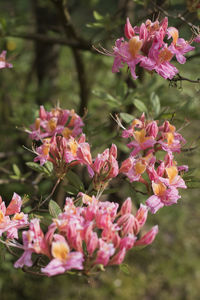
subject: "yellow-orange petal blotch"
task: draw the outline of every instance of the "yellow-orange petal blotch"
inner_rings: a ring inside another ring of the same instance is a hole
[[[164,194],[166,190],[166,186],[162,183],[161,182],[159,183],[154,183],[153,181],[152,186],[153,190],[155,195],[160,196],[162,196]]]
[[[53,242],[52,245],[52,255],[53,257],[62,261],[65,261],[67,259],[69,251],[69,247],[68,247],[67,243],[63,242]]]
[[[132,37],[129,41],[129,50],[133,58],[135,58],[139,52],[142,47],[143,43],[143,41],[139,39],[139,37],[137,36]]]

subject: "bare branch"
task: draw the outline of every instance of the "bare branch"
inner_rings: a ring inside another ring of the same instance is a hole
[[[172,82],[183,81],[188,81],[188,82],[200,84],[200,78],[199,78],[196,80],[192,80],[188,78],[184,77],[179,74],[178,73],[175,77],[168,81]]]
[[[178,19],[185,23],[186,24],[193,29],[196,29],[198,31],[199,28],[197,28],[199,27],[195,25],[185,19],[182,14],[174,15],[169,13],[160,6],[158,5],[153,1],[151,1],[151,2],[158,11],[162,12],[165,16],[170,17],[174,19]]]
[[[63,38],[51,37],[47,35],[34,33],[7,33],[6,36],[9,37],[19,38],[24,39],[36,41],[40,41],[44,43],[55,44],[57,44],[67,46],[72,48],[73,49],[77,49],[85,51],[90,51],[94,53],[95,53],[94,49],[92,48],[92,44],[84,42],[84,43],[80,41],[74,41]]]
[[[84,114],[84,110],[87,106],[88,101],[89,97],[89,90],[86,73],[84,61],[82,55],[77,48],[72,48],[72,52],[74,57],[75,62],[77,71],[80,90],[80,98],[81,100],[79,108],[79,113],[80,115]],[[61,22],[62,25],[67,38],[69,38],[78,42],[82,44],[89,44],[85,40],[80,37],[76,31],[71,21],[71,18],[66,6],[67,2],[66,0],[52,0],[52,1],[55,5],[58,11]]]

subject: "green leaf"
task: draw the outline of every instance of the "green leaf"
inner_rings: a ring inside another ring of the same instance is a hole
[[[162,113],[160,117],[162,118],[160,119],[170,120],[176,116],[176,113]]]
[[[11,179],[18,180],[19,180],[19,177],[15,175],[11,175],[9,176]]]
[[[44,173],[44,174],[49,176],[52,174],[50,174],[48,169],[44,166],[42,166],[36,163],[32,162],[26,162],[26,165],[30,168],[39,173]]]
[[[134,98],[133,102],[136,108],[141,112],[147,112],[148,110],[146,106],[141,100],[135,99]]]
[[[96,22],[94,23],[90,23],[86,24],[86,27],[91,28],[103,28],[106,26],[102,23],[98,23]]]
[[[104,91],[97,90],[93,90],[92,93],[96,96],[103,100],[104,101],[108,102],[112,104],[119,105],[119,103],[111,94],[107,93]]]
[[[15,174],[18,178],[20,178],[21,172],[19,168],[16,164],[14,164],[12,165],[13,169],[13,170]]]
[[[60,207],[55,201],[51,200],[50,199],[49,206],[49,212],[51,216],[57,218],[60,213],[62,212]]]
[[[120,270],[127,275],[130,275],[130,269],[128,265],[127,264],[123,264],[123,262],[120,266]]]
[[[67,186],[64,186],[64,189],[68,194],[73,195],[77,195],[79,193],[79,189],[78,189],[72,185],[68,184]]]
[[[49,161],[47,161],[44,165],[44,166],[46,169],[49,175],[51,175],[53,171],[53,163]]]
[[[160,108],[161,108],[160,104],[160,100],[157,94],[154,93],[156,92],[152,92],[151,95],[150,100],[152,107],[152,109],[156,116],[160,113]]]
[[[26,165],[30,168],[37,172],[42,173],[44,172],[44,167],[36,163],[32,162],[26,162]]]
[[[84,186],[82,182],[77,174],[70,170],[68,171],[66,176],[68,180],[72,185],[73,186],[80,191],[84,192],[85,190]]]
[[[104,19],[104,18],[101,14],[96,11],[93,11],[93,15],[95,19],[95,20],[99,21]]]
[[[128,123],[128,124],[132,122],[135,117],[127,113],[120,113],[120,116],[124,122]]]
[[[115,193],[119,191],[119,188],[112,188],[104,190],[103,194],[110,194]]]

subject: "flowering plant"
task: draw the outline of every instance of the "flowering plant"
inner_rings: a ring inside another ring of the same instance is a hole
[[[160,23],[157,19],[154,23],[149,19],[144,23],[139,26],[132,27],[128,17],[124,29],[125,36],[128,41],[124,41],[124,37],[117,39],[113,48],[113,52],[110,52],[103,48],[101,53],[114,57],[114,61],[112,69],[112,73],[117,73],[126,63],[134,80],[138,77],[135,72],[136,64],[148,71],[157,73],[165,79],[172,79],[179,71],[171,62],[174,56],[180,64],[184,64],[186,60],[185,54],[195,49],[191,44],[193,42],[199,42],[199,37],[193,38],[189,41],[185,41],[183,38],[179,38],[179,31],[174,27],[168,27],[168,19],[166,16]],[[168,43],[170,39],[171,43]]]
[[[49,111],[40,105],[39,115],[31,126],[26,131],[33,142],[32,151],[35,155],[34,162],[27,163],[31,168],[52,178],[55,183],[51,192],[46,198],[42,198],[34,207],[26,206],[27,200],[14,193],[10,203],[7,207],[4,201],[0,197],[0,242],[6,245],[9,251],[17,257],[14,266],[38,275],[54,276],[58,274],[76,272],[80,274],[91,275],[107,266],[123,264],[127,251],[135,247],[147,246],[153,242],[158,232],[158,224],[149,229],[145,228],[149,213],[155,214],[161,208],[175,204],[180,198],[179,189],[186,189],[186,185],[182,175],[189,170],[186,165],[179,166],[175,159],[175,154],[181,153],[182,147],[186,141],[175,127],[167,119],[161,123],[157,120],[148,119],[144,112],[140,117],[132,119],[129,127],[126,129],[117,115],[116,121],[122,132],[122,138],[128,140],[127,147],[131,151],[124,160],[118,158],[118,147],[113,143],[101,153],[93,156],[92,147],[83,131],[84,124],[83,120],[74,110],[62,109],[58,106]],[[136,64],[149,71],[154,71],[166,79],[171,79],[178,73],[178,69],[171,63],[172,58],[176,56],[177,61],[183,65],[186,61],[185,53],[193,50],[192,42],[199,42],[199,35],[189,42],[179,37],[179,31],[174,27],[168,27],[168,19],[164,18],[161,22],[148,20],[139,26],[132,27],[128,18],[125,27],[125,36],[128,41],[123,38],[117,39],[112,54],[104,49],[104,54],[115,57],[112,69],[114,73],[127,64],[133,78],[137,78],[135,71]],[[119,205],[118,201],[109,201],[106,192],[112,180],[117,177],[130,183],[133,189],[135,182],[140,183],[145,189],[145,201],[135,208],[129,196]],[[66,178],[76,187],[72,197],[67,196],[62,209],[52,198],[56,189]],[[86,190],[79,176],[71,170],[76,167],[84,169],[84,176],[88,178],[89,183]],[[5,58],[6,52],[0,53],[0,68],[12,68],[11,64],[7,63]]]
[[[161,207],[175,204],[180,197],[178,188],[187,188],[180,174],[187,170],[187,166],[177,166],[173,152],[179,153],[185,140],[167,120],[159,126],[158,121],[147,120],[144,114],[138,119],[134,119],[128,129],[119,123],[123,130],[122,137],[131,140],[127,145],[132,151],[129,156],[120,164],[117,158],[117,147],[115,143],[92,159],[91,148],[82,131],[84,124],[82,120],[74,111],[64,110],[57,106],[49,112],[41,105],[39,116],[27,131],[31,139],[35,140],[39,145],[33,147],[33,152],[36,156],[33,161],[39,162],[42,168],[50,163],[51,175],[57,178],[53,191],[46,199],[41,200],[39,204],[25,214],[20,210],[23,202],[20,196],[15,193],[7,209],[2,199],[0,206],[0,227],[1,241],[9,248],[17,248],[23,251],[21,255],[13,265],[17,268],[22,268],[27,271],[37,268],[36,274],[51,276],[71,271],[78,272],[82,274],[89,275],[111,265],[120,265],[124,260],[126,254],[132,247],[145,246],[151,244],[158,233],[158,225],[143,233],[149,211],[155,214]],[[130,197],[125,200],[121,206],[116,202],[112,202],[102,199],[103,195],[111,180],[122,175],[131,182],[139,182],[145,186],[148,197],[145,204],[141,203],[139,208],[133,213],[132,201]],[[77,165],[86,166],[91,183],[89,189],[84,193],[81,186],[74,197],[66,197],[63,211],[54,200],[50,199],[59,183],[68,175],[75,174],[70,170]],[[48,225],[43,224],[44,217],[36,215],[48,200],[50,217]],[[157,152],[163,152],[164,156],[163,161],[157,158]],[[37,168],[38,163],[33,163],[32,167]],[[14,255],[19,255],[18,250]]]

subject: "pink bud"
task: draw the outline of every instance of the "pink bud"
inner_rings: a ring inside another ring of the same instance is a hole
[[[131,213],[132,207],[132,202],[130,197],[128,197],[123,204],[121,208],[120,213],[122,215]]]
[[[168,132],[170,128],[170,123],[167,121],[165,121],[163,125],[163,130],[164,132]]]
[[[124,30],[125,35],[127,39],[131,39],[135,34],[134,30],[129,20],[129,18],[127,18]]]
[[[113,156],[115,158],[117,158],[117,146],[115,144],[111,144],[113,145],[111,146],[109,154]]]
[[[188,172],[188,168],[189,169],[187,165],[180,165],[182,166],[178,166],[178,171],[181,171]]]
[[[153,136],[155,139],[158,133],[158,129],[157,122],[155,121],[153,121],[147,125],[146,129],[147,133],[149,136]]]
[[[111,260],[108,265],[118,265],[122,263],[125,257],[126,251],[126,249],[125,248],[121,249],[117,254],[115,254]]]
[[[122,164],[120,168],[119,173],[128,173],[131,168],[132,168],[134,160],[136,160],[132,157],[129,157],[129,158],[122,162]]]
[[[156,234],[157,236],[158,230],[158,225],[155,226],[148,232],[138,241],[135,242],[135,246],[145,246],[150,244],[154,241]]]
[[[40,119],[45,120],[47,118],[47,114],[43,106],[40,106],[40,108],[39,115]]]
[[[127,251],[131,249],[134,245],[137,238],[133,235],[131,235],[131,234],[121,239],[120,245],[119,248],[121,249],[125,248]]]
[[[92,255],[94,251],[98,246],[99,242],[98,237],[96,232],[93,232],[91,235],[89,241],[88,239],[86,246],[87,244],[87,250],[90,256],[92,256]]]
[[[162,177],[164,175],[165,169],[165,165],[163,161],[159,166],[158,165],[157,172],[158,176]]]
[[[11,215],[17,213],[19,213],[21,209],[22,202],[21,198],[18,194],[14,193],[11,201],[6,210],[6,215]]]
[[[198,35],[193,41],[197,43],[200,43],[200,35]]]
[[[79,145],[80,144],[85,142],[86,140],[85,134],[82,134],[78,140]]]
[[[146,205],[141,204],[139,209],[136,214],[136,219],[137,219],[140,226],[141,227],[145,224],[147,217],[148,213],[148,209]]]
[[[79,145],[77,152],[77,156],[79,160],[83,163],[87,165],[91,165],[92,163],[92,159],[90,151],[90,147],[88,143],[83,143]]]
[[[128,213],[123,215],[117,221],[118,226],[122,227],[122,232],[123,236],[125,236],[129,234],[137,234],[139,230],[139,224],[137,220],[132,214]]]
[[[115,233],[112,238],[112,242],[115,248],[118,248],[120,244],[121,240],[121,239],[118,233]]]

